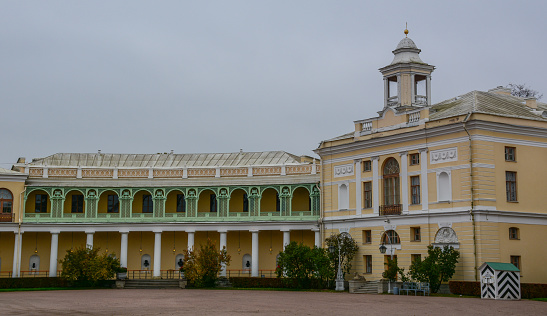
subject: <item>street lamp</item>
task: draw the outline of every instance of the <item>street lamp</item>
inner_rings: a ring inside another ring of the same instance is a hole
[[[387,248],[385,245],[384,236],[387,237],[388,241],[388,243],[390,246],[390,250],[391,260],[393,260],[393,244],[389,234],[387,231],[384,231],[382,235],[382,238],[381,243],[379,247],[381,254],[385,254],[387,250]],[[390,280],[388,280],[388,293],[391,293]]]
[[[341,267],[341,247],[340,236],[337,237],[338,251],[338,266],[336,280],[336,286],[335,290],[338,291],[344,291],[344,282],[343,275]],[[329,246],[329,252],[334,255],[336,246]]]

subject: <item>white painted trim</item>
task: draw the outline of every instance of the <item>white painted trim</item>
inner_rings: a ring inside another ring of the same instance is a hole
[[[402,212],[403,214],[407,214],[409,210],[409,193],[408,180],[409,182],[408,173],[408,152],[402,152],[401,154],[400,152],[401,164],[401,173],[400,177],[401,181],[401,190],[402,208]]]
[[[379,206],[380,202],[379,189],[379,157],[375,156],[377,157],[371,157],[372,161],[372,173],[373,175],[372,188],[373,202],[372,200],[373,208],[373,212],[376,216],[379,215]]]
[[[355,196],[356,210],[356,214],[359,215],[361,214],[362,204],[362,191],[361,170],[361,161],[359,160],[355,160],[354,162],[355,164],[355,168],[354,166],[356,178],[355,180],[356,186],[355,192],[356,192]]]

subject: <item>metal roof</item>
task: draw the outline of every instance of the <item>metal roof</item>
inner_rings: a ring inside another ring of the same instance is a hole
[[[122,154],[100,153],[59,153],[43,158],[34,159],[28,164],[32,166],[97,167],[121,167],[144,168],[148,167],[157,168],[208,167],[214,167],[266,165],[300,164],[300,157],[283,151],[268,151],[265,152],[212,153],[180,154],[159,153],[157,154]]]
[[[17,171],[16,171],[3,168],[0,168],[0,174],[17,175],[23,175],[25,174]]]
[[[518,272],[520,271],[516,266],[511,263],[490,262],[489,262],[486,262],[478,268],[481,269],[486,265],[487,265],[493,269],[499,271],[514,271]]]

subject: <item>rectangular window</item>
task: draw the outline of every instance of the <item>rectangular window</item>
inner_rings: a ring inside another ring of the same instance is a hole
[[[421,254],[412,254],[411,257],[411,261],[412,263],[416,261],[420,262],[421,260]]]
[[[510,260],[512,264],[520,270],[522,274],[521,263],[521,256],[510,256]]]
[[[420,161],[420,157],[419,153],[414,153],[416,154],[410,154],[410,160],[409,158],[410,164],[411,165],[419,165]]]
[[[45,194],[37,194],[35,197],[35,212],[38,213],[47,213],[47,195]]]
[[[364,188],[364,208],[372,208],[372,182],[364,182],[363,186]]]
[[[364,230],[363,233],[363,243],[370,244],[372,242],[371,237],[371,230]]]
[[[366,255],[364,256],[365,260],[365,273],[372,273],[372,255]]]
[[[108,213],[118,213],[119,211],[119,203],[118,196],[116,195],[108,195],[107,212]]]
[[[0,204],[2,204],[2,213],[11,213],[12,211],[12,202],[4,201]]]
[[[153,213],[153,203],[152,196],[148,194],[143,195],[142,213]]]
[[[509,230],[509,239],[514,240],[518,240],[519,238],[519,229],[515,227],[510,227]]]
[[[412,241],[421,241],[421,231],[420,227],[411,227],[411,235]]]
[[[363,172],[367,172],[372,170],[371,164],[372,165],[370,160],[366,160],[368,161],[363,161]]]
[[[243,212],[247,212],[249,211],[248,196],[246,193],[244,194],[243,195]]]
[[[184,196],[183,194],[177,194],[177,201],[176,208],[176,212],[185,212],[186,210],[186,205],[185,201]]]
[[[420,188],[420,177],[418,176],[412,176],[411,178],[410,176],[411,182],[411,204],[419,204],[421,203]]]
[[[217,203],[216,194],[211,194],[210,197],[210,212],[217,212]]]
[[[517,201],[517,197],[516,176],[516,172],[506,171],[506,197],[508,202],[515,202]]]
[[[507,147],[506,145],[505,150],[505,159],[506,161],[515,162],[516,160],[516,148],[514,147]]]
[[[72,195],[72,199],[71,212],[74,213],[83,213],[83,206],[84,200],[83,195],[79,194],[74,194],[76,195]]]

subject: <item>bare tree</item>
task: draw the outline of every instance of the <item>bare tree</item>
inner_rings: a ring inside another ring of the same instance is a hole
[[[537,91],[530,88],[525,85],[527,84],[515,84],[511,83],[506,86],[511,89],[511,95],[518,97],[526,98],[533,97],[539,100],[543,97],[543,94],[541,94]]]

